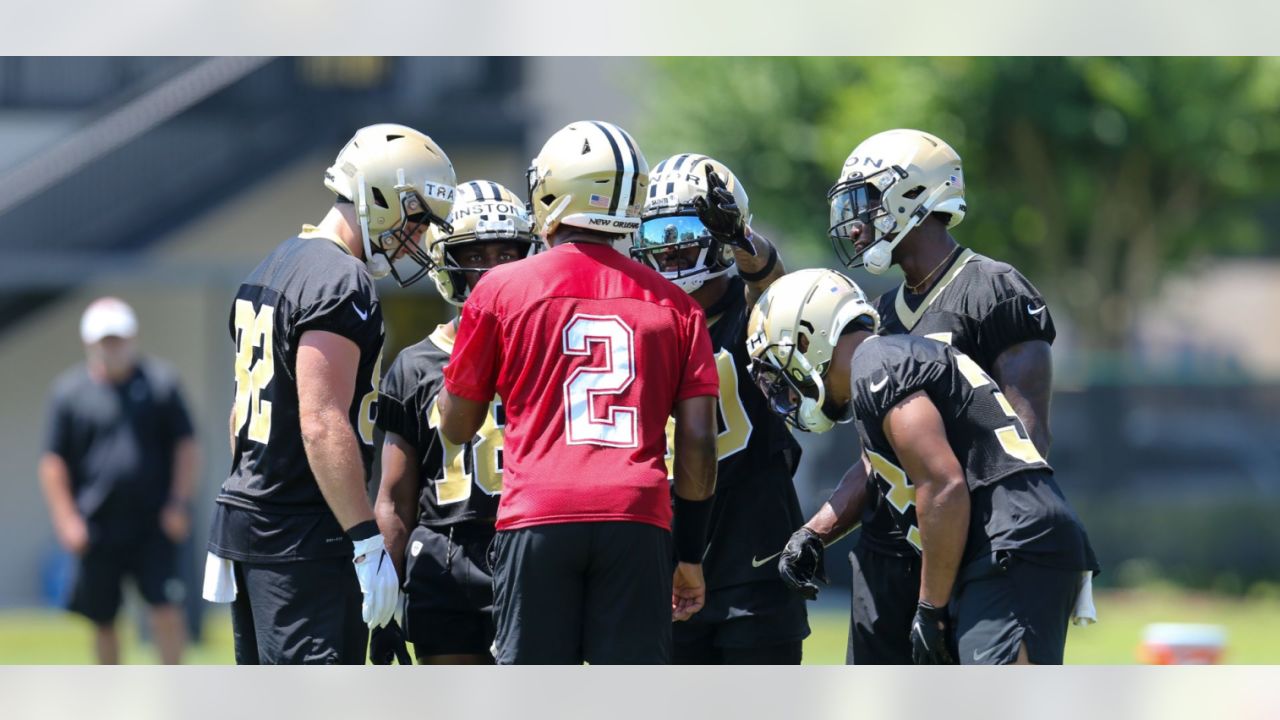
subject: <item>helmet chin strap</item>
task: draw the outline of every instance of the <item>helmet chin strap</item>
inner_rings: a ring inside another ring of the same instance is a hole
[[[913,214],[911,219],[903,230],[897,233],[892,240],[880,240],[873,244],[863,255],[864,266],[871,274],[880,275],[887,271],[892,264],[892,253],[895,248],[932,210],[932,206],[936,203],[936,198],[945,190],[944,186],[935,189],[921,204]]]
[[[391,266],[387,258],[381,253],[374,253],[370,237],[368,208],[365,178],[364,173],[357,173],[358,193],[358,214],[362,236],[363,248],[366,266],[373,278],[381,279],[390,274]]]

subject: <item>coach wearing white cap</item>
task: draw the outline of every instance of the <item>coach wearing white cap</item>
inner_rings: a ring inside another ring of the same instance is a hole
[[[40,464],[40,479],[59,543],[79,558],[78,572],[67,607],[95,624],[97,661],[107,665],[119,662],[119,645],[115,625],[124,577],[131,577],[151,610],[151,622],[162,662],[179,663],[185,639],[181,602],[185,591],[177,573],[175,545],[186,538],[190,529],[189,509],[199,463],[197,444],[175,373],[168,366],[137,354],[138,323],[132,308],[117,298],[103,297],[90,304],[81,319],[80,332],[88,360],[66,371],[55,381],[49,398],[47,443]]]

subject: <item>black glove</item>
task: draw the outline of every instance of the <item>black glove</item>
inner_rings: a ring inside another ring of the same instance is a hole
[[[752,255],[756,254],[753,243],[746,238],[745,231],[745,221],[733,195],[727,188],[723,180],[715,173],[710,164],[705,164],[707,187],[705,196],[695,196],[693,202],[699,219],[716,240],[744,250]]]
[[[951,665],[958,664],[950,645],[951,639],[951,630],[949,617],[946,606],[934,607],[925,601],[920,601],[911,628],[912,657],[915,664],[936,664]]]
[[[376,628],[371,631],[369,646],[369,658],[371,663],[375,665],[390,665],[395,661],[402,665],[413,665],[407,646],[404,634],[397,622],[393,619],[387,625]]]
[[[778,571],[785,584],[809,600],[815,600],[820,588],[812,581],[816,578],[828,584],[824,566],[824,545],[818,534],[805,526],[792,534],[780,557]]]

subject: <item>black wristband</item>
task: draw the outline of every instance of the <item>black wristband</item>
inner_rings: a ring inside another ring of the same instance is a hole
[[[346,531],[347,536],[354,542],[358,542],[373,537],[380,532],[375,520],[368,520],[355,525]]]
[[[692,501],[674,495],[674,509],[673,536],[677,560],[681,562],[700,564],[706,549],[708,529],[710,522],[713,498],[700,501]]]
[[[764,266],[760,271],[750,272],[745,271],[740,268],[738,273],[741,278],[748,282],[755,282],[763,279],[769,275],[774,269],[778,261],[778,254],[775,246],[770,243],[770,250],[769,255]]]

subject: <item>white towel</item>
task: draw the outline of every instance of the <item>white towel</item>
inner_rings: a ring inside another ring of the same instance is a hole
[[[1097,615],[1092,596],[1092,581],[1093,573],[1089,571],[1083,571],[1080,586],[1075,604],[1071,614],[1073,625],[1084,626],[1097,622]]]
[[[210,551],[207,556],[202,596],[205,600],[215,603],[230,603],[236,598],[237,588],[235,581],[233,561],[215,555]]]

